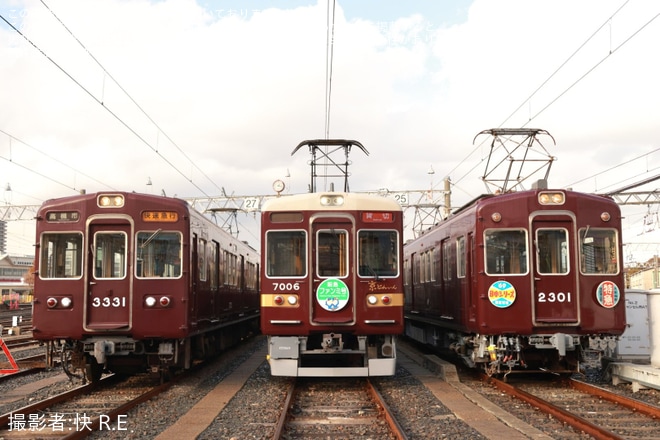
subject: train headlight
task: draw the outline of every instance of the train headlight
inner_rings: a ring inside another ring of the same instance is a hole
[[[491,217],[492,221],[496,223],[500,222],[502,219],[502,215],[498,212],[496,212],[491,215]]]
[[[376,296],[372,295],[369,295],[367,298],[369,304],[374,305],[377,303],[377,299]]]
[[[149,307],[153,307],[156,303],[156,298],[151,296],[150,296],[145,299],[145,304]]]
[[[165,296],[164,296],[160,298],[159,302],[162,307],[166,307],[170,305],[171,301],[169,297]]]
[[[322,195],[320,199],[320,204],[323,206],[342,206],[344,203],[344,197],[340,195]]]
[[[278,295],[276,296],[275,296],[273,300],[276,305],[283,305],[284,303],[284,298],[282,296]]]
[[[53,297],[49,297],[46,302],[48,308],[53,308],[57,306],[58,302],[58,300],[57,299]]]
[[[565,200],[565,195],[561,192],[543,192],[538,194],[538,200],[541,205],[559,205],[564,204]]]
[[[287,297],[287,300],[290,305],[296,305],[297,303],[297,297],[292,295]]]
[[[71,306],[72,302],[71,298],[65,297],[63,298],[62,298],[60,303],[63,308],[68,308]]]
[[[101,195],[98,199],[98,207],[120,207],[124,206],[124,197],[121,195]]]
[[[611,219],[611,215],[607,212],[605,212],[601,213],[601,217],[600,215],[602,221],[607,222]]]

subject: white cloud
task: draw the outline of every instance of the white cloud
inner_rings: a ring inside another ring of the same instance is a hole
[[[218,187],[240,195],[270,193],[270,183],[290,170],[290,191],[305,192],[309,179],[306,151],[289,155],[300,140],[325,137],[326,38],[327,2],[287,7],[287,1],[233,15],[189,0],[143,1],[101,0],[48,0],[48,6],[164,132],[156,128],[39,1],[12,1],[0,11],[62,69],[62,71],[5,24],[0,25],[0,94],[7,105],[0,106],[0,128],[36,149],[0,133],[0,176],[12,185],[14,204],[33,204],[39,200],[71,194],[81,187],[91,191],[108,188],[147,191],[146,180],[151,177],[153,190],[184,197],[219,194]],[[376,17],[338,1],[333,52],[330,137],[359,139],[370,152],[368,157],[354,150],[351,190],[420,189],[430,186],[429,167],[434,167],[433,182],[437,189],[446,174],[455,182],[454,204],[462,204],[485,189],[479,178],[487,148],[471,141],[480,130],[500,126],[546,128],[558,141],[547,150],[558,158],[551,170],[550,183],[591,192],[653,174],[658,153],[616,168],[620,164],[658,149],[660,105],[660,60],[655,55],[660,32],[657,3],[651,1],[631,2],[615,14],[621,1],[475,0],[466,14],[432,8],[412,10],[391,1]],[[553,75],[556,70],[594,33],[593,38]],[[547,78],[548,82],[526,101]]]

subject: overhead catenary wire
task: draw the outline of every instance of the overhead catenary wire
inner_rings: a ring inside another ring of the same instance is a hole
[[[219,190],[222,188],[206,174],[183,150],[159,125],[128,92],[110,73],[87,48],[49,7],[44,0],[40,0],[43,5],[91,58],[103,71],[118,87],[139,110],[157,129],[159,133],[162,133],[166,138],[205,178]]]
[[[335,0],[328,0],[327,7],[326,44],[326,80],[325,103],[325,138],[329,140],[330,126],[331,105],[332,85],[333,64],[334,52],[334,36],[335,14]],[[330,3],[332,3],[332,11],[330,10],[331,6]]]
[[[651,151],[635,157],[622,163],[618,164],[600,172],[594,174],[590,176],[583,178],[568,185],[569,187],[583,182],[594,178],[598,176],[609,172],[615,169],[629,164],[635,161],[651,155],[659,151],[660,151],[660,148],[657,148]],[[622,182],[617,182],[609,186],[615,186],[620,184]],[[657,169],[657,167],[651,169],[647,169],[646,172],[648,172]]]
[[[324,132],[325,139],[330,139],[330,134],[331,103],[332,91],[333,63],[334,61],[334,38],[335,24],[336,0],[327,0],[326,23],[326,40],[325,63],[325,109]],[[324,167],[329,166],[328,151],[329,146],[324,146],[325,155],[323,160],[325,161]],[[324,188],[327,189],[328,183],[328,177],[324,175]]]
[[[41,154],[51,160],[56,162],[77,173],[106,187],[113,189],[112,186],[105,183],[92,176],[73,167],[67,163],[33,146],[22,140],[2,129],[0,129],[0,133],[4,134],[9,137],[11,143],[12,139],[17,141],[29,148]],[[11,150],[10,152],[10,157],[6,158],[0,155],[0,158],[6,160],[16,166],[18,166],[29,171],[34,174],[41,176],[53,182],[76,191],[79,189],[70,186],[53,178],[22,164],[17,163],[15,159],[11,155]]]
[[[529,119],[521,126],[524,127],[537,118],[596,69],[604,62],[641,32],[660,16],[660,12],[646,22],[631,34],[617,46],[610,49],[606,55],[595,63],[567,87],[552,99],[537,112],[529,117]],[[605,27],[630,1],[626,0],[623,4],[616,9],[597,29],[594,33],[587,38],[558,68],[553,71],[551,75],[547,78],[525,99],[521,103],[498,127],[502,127],[515,113],[527,103],[561,70],[565,67],[568,62],[576,56],[593,37]],[[474,147],[446,176],[450,176],[473,155],[482,147],[484,140]],[[480,164],[483,160],[483,158],[460,177],[452,177],[452,184],[456,185],[471,174]],[[584,181],[594,177],[594,176],[583,178]]]
[[[116,113],[107,106],[88,89],[84,86],[65,69],[54,60],[30,39],[11,23],[0,13],[0,19],[9,26],[40,53],[75,84],[110,114],[122,125],[140,140],[144,144],[154,152],[173,169],[193,185],[198,190],[207,197],[209,195],[196,183],[177,167],[168,159],[162,154],[133,128]]]

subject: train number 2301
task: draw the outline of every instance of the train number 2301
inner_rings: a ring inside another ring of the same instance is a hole
[[[538,292],[538,303],[549,302],[553,303],[558,302],[562,303],[565,302],[572,302],[572,297],[570,292],[556,292],[558,293],[552,292],[547,293],[543,292]]]
[[[126,305],[126,297],[103,297],[105,298],[94,297],[92,300],[92,307],[125,307]]]

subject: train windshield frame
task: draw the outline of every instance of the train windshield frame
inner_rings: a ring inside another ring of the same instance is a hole
[[[47,232],[42,234],[41,239],[41,248],[39,264],[39,277],[43,279],[59,279],[82,278],[84,246],[83,248],[83,236],[82,232]]]
[[[497,229],[484,229],[484,249],[487,275],[526,275],[529,271],[529,261],[528,232],[525,228]]]
[[[305,230],[298,229],[294,230],[268,230],[265,234],[265,262],[266,262],[265,273],[268,278],[304,278],[308,275],[307,240],[307,234]]]
[[[136,236],[135,269],[137,278],[179,278],[182,276],[181,269],[182,253],[181,255],[182,243],[182,234],[178,231],[164,231],[159,229],[157,230],[149,230],[137,231]]]
[[[613,228],[597,228],[588,226],[584,228],[580,228],[578,232],[579,236],[580,268],[581,273],[587,275],[614,275],[618,274],[620,270],[619,263],[619,239],[617,230]]]
[[[377,278],[393,278],[399,276],[399,261],[400,257],[399,240],[399,235],[398,231],[391,229],[363,229],[358,231],[358,274],[360,277]]]

